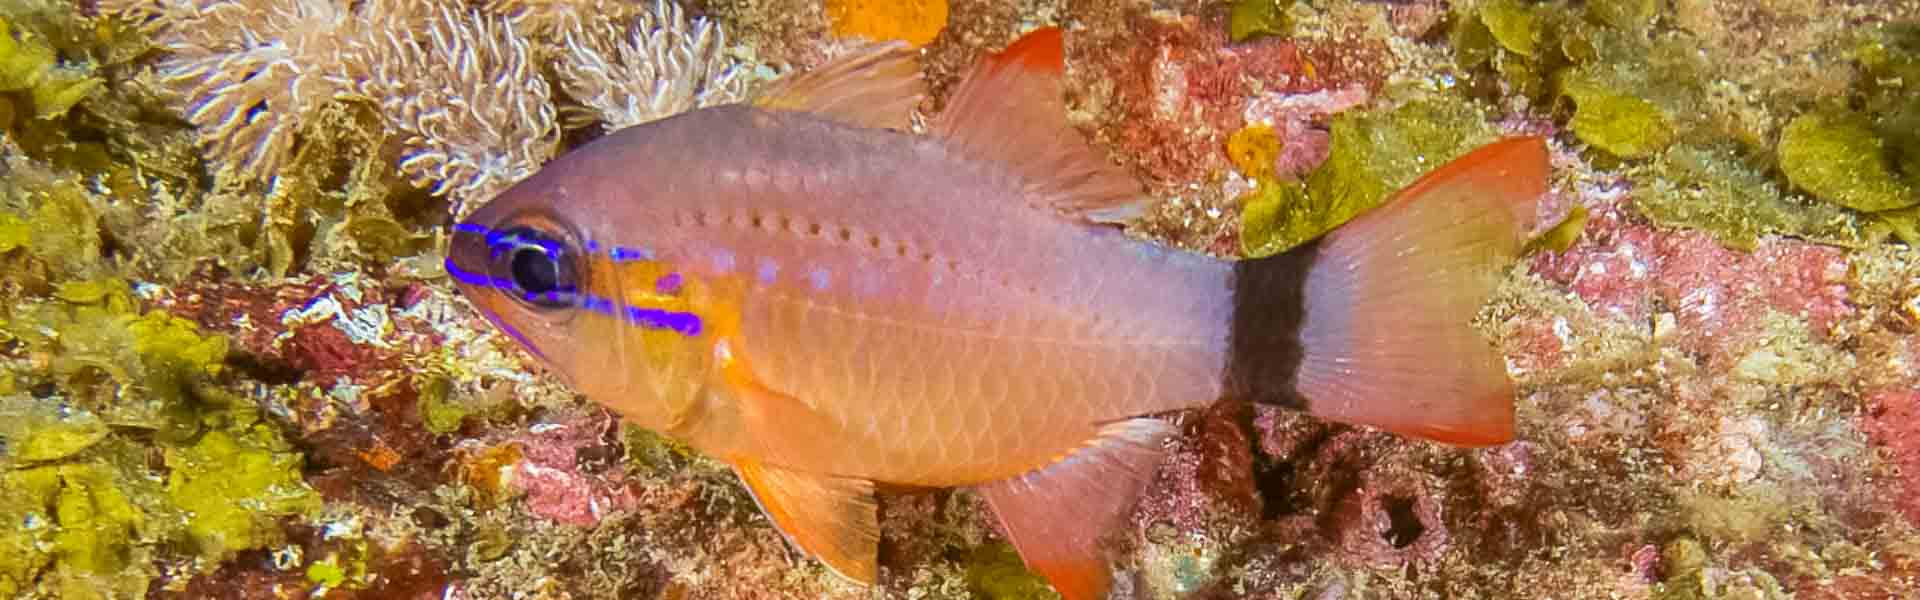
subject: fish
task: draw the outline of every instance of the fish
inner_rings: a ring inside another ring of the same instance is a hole
[[[704,108],[609,133],[557,158],[450,227],[445,269],[477,312],[577,392],[620,415],[731,465],[772,524],[796,547],[845,579],[868,585],[879,579],[876,492],[965,487],[980,495],[1027,566],[1069,600],[1104,598],[1113,584],[1105,546],[1155,472],[1174,428],[1166,417],[1222,401],[1257,402],[1445,444],[1488,447],[1514,438],[1514,390],[1499,352],[1470,325],[1524,245],[1550,170],[1545,139],[1517,136],[1490,143],[1427,174],[1377,207],[1310,243],[1270,257],[1229,261],[1128,236],[1118,224],[1139,214],[1147,198],[1142,185],[1070,124],[1064,96],[1064,34],[1044,27],[977,61],[921,132],[913,119],[926,90],[913,51],[882,44],[775,82],[750,102]]]

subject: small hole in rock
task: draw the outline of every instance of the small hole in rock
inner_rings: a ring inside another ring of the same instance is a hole
[[[1389,519],[1389,526],[1383,534],[1384,539],[1395,548],[1404,548],[1416,542],[1424,532],[1425,527],[1415,513],[1413,500],[1409,498],[1387,497],[1380,502]]]

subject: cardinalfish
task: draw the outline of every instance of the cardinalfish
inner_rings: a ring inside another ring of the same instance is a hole
[[[1312,243],[1269,258],[1230,261],[1173,250],[1124,235],[1113,223],[1138,213],[1142,186],[1111,164],[1065,120],[1062,33],[1042,28],[975,65],[922,135],[908,121],[924,90],[912,52],[896,45],[876,47],[775,83],[752,103],[707,108],[614,132],[561,157],[489,202],[454,230],[446,266],[479,311],[578,391],[629,419],[730,463],[771,521],[791,542],[845,578],[868,584],[877,578],[876,490],[970,487],[984,498],[1024,561],[1070,600],[1104,598],[1112,576],[1100,540],[1125,519],[1174,430],[1161,416],[1226,399],[1270,404],[1466,447],[1503,443],[1513,436],[1513,390],[1500,356],[1468,325],[1521,250],[1549,169],[1544,140],[1520,137],[1490,144],[1430,173],[1382,205]]]

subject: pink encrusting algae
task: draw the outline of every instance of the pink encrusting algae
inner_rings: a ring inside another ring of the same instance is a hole
[[[1889,462],[1898,470],[1895,486],[1889,492],[1899,510],[1916,525],[1920,527],[1920,389],[1896,389],[1879,390],[1869,396],[1868,412],[1864,428],[1875,445],[1883,449],[1888,455]]]

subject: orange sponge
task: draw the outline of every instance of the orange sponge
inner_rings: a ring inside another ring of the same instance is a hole
[[[827,0],[826,9],[835,35],[843,37],[861,37],[877,41],[901,40],[917,47],[931,42],[946,25],[949,13],[948,2],[943,0]]]

